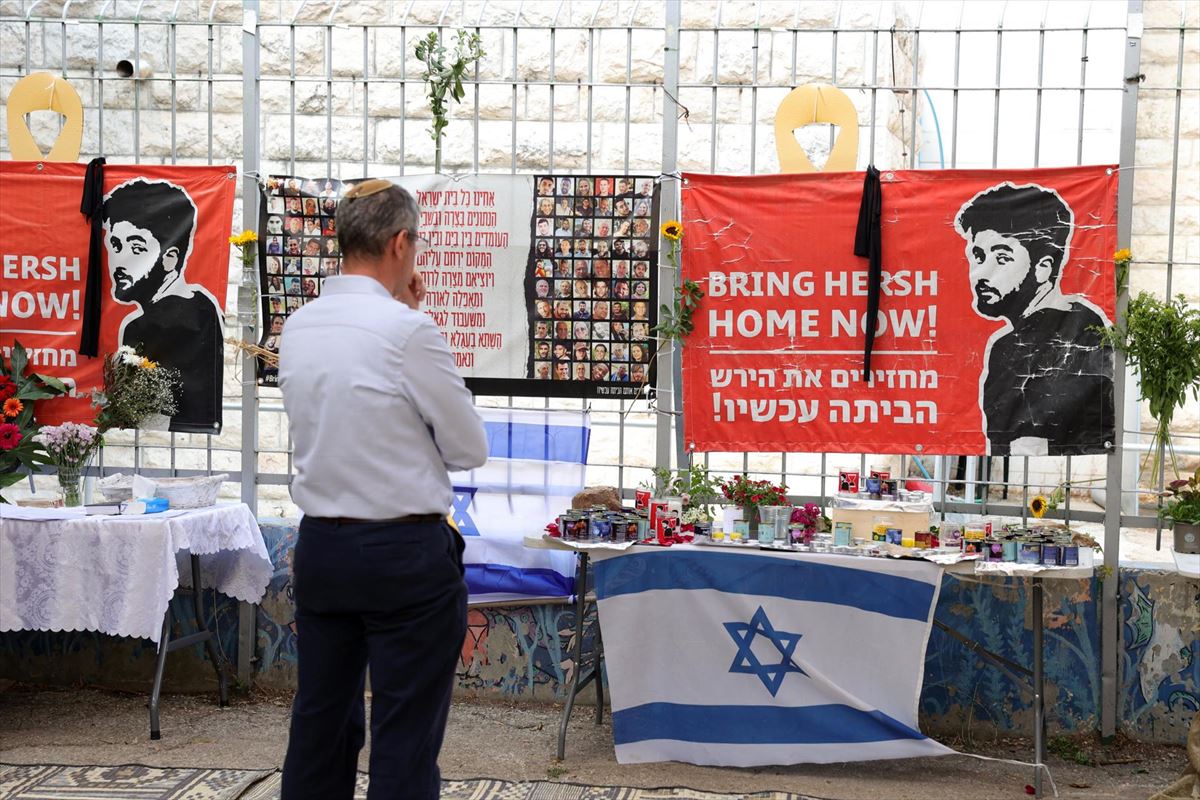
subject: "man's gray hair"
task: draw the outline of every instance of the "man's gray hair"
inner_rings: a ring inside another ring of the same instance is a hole
[[[416,237],[419,212],[415,199],[407,190],[381,179],[372,179],[356,185],[347,191],[339,203],[336,214],[337,237],[343,258],[359,257],[376,260],[383,254],[389,240],[402,230],[408,231],[412,237]]]

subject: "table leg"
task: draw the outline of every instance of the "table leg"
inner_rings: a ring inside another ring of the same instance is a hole
[[[192,592],[195,623],[200,634],[207,634],[204,640],[208,655],[212,662],[217,675],[219,687],[219,707],[226,707],[229,703],[226,662],[220,643],[217,639],[216,635],[208,630],[203,615],[199,556],[195,554],[190,554],[193,592]]]
[[[159,703],[166,658],[169,649],[171,612],[169,604],[164,617],[156,662],[156,666],[149,708],[150,718],[150,740],[159,740],[161,736],[160,726]]]
[[[578,692],[586,683],[582,675],[583,671],[582,658],[584,627],[584,617],[586,609],[587,574],[589,557],[586,553],[579,553],[576,586],[576,605],[574,667],[572,685],[565,702],[558,735],[557,759],[561,761],[565,756],[565,745],[568,722]]]
[[[592,670],[596,689],[596,708],[595,725],[601,725],[603,720],[604,702],[603,677],[602,667],[603,645],[599,619],[597,610],[597,616],[595,632],[593,666]]]
[[[1035,797],[1042,797],[1042,767],[1045,757],[1045,741],[1043,647],[1043,590],[1042,579],[1035,577],[1031,579],[1033,641],[1034,727],[1035,765],[1034,787]]]

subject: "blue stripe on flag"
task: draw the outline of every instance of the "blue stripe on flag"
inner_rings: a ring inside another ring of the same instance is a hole
[[[586,464],[590,437],[590,428],[578,426],[538,424],[511,422],[488,422],[484,423],[489,445],[489,458],[506,458],[536,461],[555,461]]]
[[[565,597],[574,594],[574,577],[564,576],[550,569],[529,569],[497,564],[469,563],[465,565],[465,578],[471,595],[498,593],[515,594],[523,594],[540,597]]]
[[[843,704],[832,704],[795,707],[724,705],[691,705],[655,702],[613,712],[613,737],[616,745],[659,739],[706,743],[751,744],[846,744],[918,739],[926,739],[924,735],[879,711],[863,711]]]
[[[932,584],[899,576],[805,561],[744,554],[678,551],[667,553],[637,553],[596,561],[595,584],[598,598],[602,600],[621,595],[656,590],[691,590],[710,589],[735,594],[779,597],[783,599],[838,604],[903,619],[927,622],[936,586]]]

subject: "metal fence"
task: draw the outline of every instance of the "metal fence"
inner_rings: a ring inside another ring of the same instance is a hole
[[[778,171],[771,125],[778,102],[795,85],[818,81],[841,87],[859,106],[862,132],[859,162],[895,168],[1024,167],[1120,163],[1119,245],[1131,243],[1138,97],[1174,100],[1166,256],[1138,263],[1160,291],[1192,291],[1200,256],[1176,237],[1177,188],[1195,173],[1196,143],[1180,138],[1200,88],[1195,73],[1197,23],[1178,2],[1178,23],[1144,26],[1142,3],[969,3],[914,3],[838,4],[582,0],[550,2],[189,2],[4,0],[0,5],[0,94],[29,71],[52,70],[71,80],[85,100],[85,154],[144,163],[241,163],[244,175],[239,218],[249,228],[257,218],[257,178],[274,173],[345,177],[433,172],[422,80],[411,55],[413,43],[430,30],[479,32],[487,52],[468,82],[466,100],[454,110],[443,171],[500,173],[646,171],[662,175],[664,220],[677,215],[678,170],[745,173]],[[1064,481],[1064,506],[1051,516],[1102,528],[1106,567],[1117,567],[1121,526],[1156,527],[1157,519],[1138,511],[1137,462],[1142,446],[1137,392],[1119,363],[1116,383],[1120,445],[1108,456],[1056,459],[892,456],[893,473],[915,476],[935,486],[938,512],[1024,516],[1030,495]],[[252,364],[230,351],[222,436],[112,434],[100,470],[137,467],[153,475],[228,471],[241,485],[241,498],[263,513],[289,514],[290,446],[278,391],[254,386]],[[660,360],[658,401],[588,401],[595,427],[588,482],[615,484],[628,494],[656,466],[683,463],[678,367],[669,348]],[[748,473],[785,482],[797,501],[823,501],[835,491],[838,468],[866,469],[886,457],[869,454],[713,453],[703,459],[715,474]],[[1117,641],[1116,576],[1104,579],[1104,731],[1113,730]],[[227,328],[254,340],[252,291],[231,281]],[[1141,45],[1152,36],[1158,45],[1178,39],[1176,63],[1142,77]],[[481,404],[580,409],[579,401],[486,397]],[[817,131],[801,141],[817,154],[832,147],[834,132]],[[1104,508],[1071,495],[1081,486],[1106,492]],[[1182,454],[1200,454],[1200,433],[1182,432]],[[35,130],[53,139],[55,123],[39,122]],[[662,286],[676,280],[664,265]]]

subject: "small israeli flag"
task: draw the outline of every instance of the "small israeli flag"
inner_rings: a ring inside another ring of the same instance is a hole
[[[940,585],[941,569],[926,562],[834,556],[806,557],[801,555],[685,545],[661,549],[635,549],[618,554],[596,553],[596,586],[612,704],[616,756],[621,764],[673,760],[698,764],[730,766],[839,762],[952,754],[951,750],[918,731],[917,716],[925,653]]]
[[[451,514],[466,542],[464,559],[471,602],[538,597],[567,597],[574,593],[575,557],[573,553],[523,547],[524,536],[541,536],[545,526],[570,506],[572,498],[584,487],[591,420],[587,412],[476,407],[483,419],[489,442],[489,459],[483,467],[467,472],[450,473],[456,496]]]

